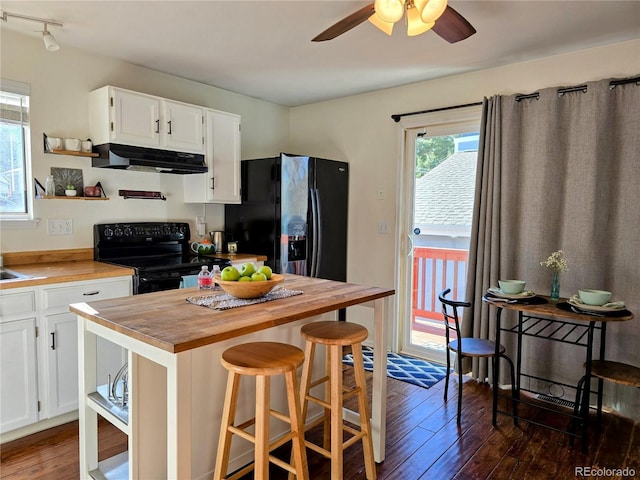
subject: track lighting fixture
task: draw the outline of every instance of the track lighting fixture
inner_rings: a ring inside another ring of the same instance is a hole
[[[52,52],[59,50],[60,47],[56,40],[48,30],[48,26],[52,26],[63,27],[63,24],[57,21],[48,19],[44,19],[23,15],[11,13],[4,11],[1,18],[6,22],[10,16],[11,17],[41,23],[43,24],[43,30],[42,32],[43,40],[46,50]]]
[[[45,48],[49,51],[56,51],[60,48],[57,42],[51,33],[48,32],[47,27],[47,23],[44,24],[44,29],[42,33],[43,35],[43,39],[45,46]]]

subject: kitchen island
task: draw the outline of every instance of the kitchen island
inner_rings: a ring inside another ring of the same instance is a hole
[[[388,314],[388,297],[394,294],[394,289],[364,286],[286,274],[283,286],[288,289],[302,291],[301,295],[225,310],[216,310],[187,303],[186,298],[205,294],[195,288],[151,293],[112,301],[72,304],[70,309],[79,316],[80,408],[80,478],[112,472],[120,477],[128,469],[128,478],[208,478],[213,470],[227,373],[220,364],[220,354],[230,346],[251,341],[277,341],[303,346],[299,332],[301,326],[311,321],[336,317],[336,310],[364,303],[374,308],[372,319],[374,350],[385,353],[374,357],[372,420],[375,459],[378,463],[384,460],[386,401],[386,329],[385,318]],[[129,405],[125,418],[98,398],[98,386],[106,381],[95,376],[95,346],[97,337],[102,337],[127,349],[129,364]],[[97,465],[97,416],[98,412],[129,435],[128,455]],[[243,444],[232,450],[233,468],[251,461],[252,451]],[[239,410],[239,415],[251,416],[252,397],[246,392],[246,400]],[[285,412],[284,396],[271,407]],[[273,392],[284,392],[284,388],[274,381]]]

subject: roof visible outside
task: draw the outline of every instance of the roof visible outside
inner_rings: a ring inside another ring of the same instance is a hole
[[[455,225],[468,226],[472,225],[472,219],[475,185],[475,175],[477,160],[477,150],[467,152],[456,152],[422,177],[416,180],[415,195],[414,223],[418,225],[430,224],[435,225]]]

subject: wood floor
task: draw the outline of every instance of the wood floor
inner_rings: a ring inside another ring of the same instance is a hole
[[[576,476],[576,467],[621,469],[626,467],[635,471],[635,477],[640,479],[640,424],[613,414],[605,414],[600,435],[592,429],[589,452],[586,456],[577,448],[569,448],[567,436],[550,430],[522,422],[521,427],[514,427],[511,418],[499,416],[497,429],[491,425],[491,389],[470,379],[464,382],[462,424],[456,425],[456,378],[455,374],[450,383],[450,400],[445,404],[442,399],[444,382],[440,382],[429,390],[391,379],[388,383],[388,400],[386,460],[377,466],[378,479],[386,480],[447,479],[527,479],[630,478],[610,475]],[[8,480],[27,479],[70,480],[78,478],[78,423],[74,422],[2,445],[1,450],[0,478]],[[126,439],[123,434],[105,422],[100,422],[100,459],[109,457],[126,449]],[[344,480],[365,479],[361,449],[356,444],[345,453]],[[317,454],[309,452],[310,479],[330,479],[328,462]],[[558,415],[545,413],[546,420],[561,426],[564,421]],[[271,478],[286,478],[283,472],[275,468]]]

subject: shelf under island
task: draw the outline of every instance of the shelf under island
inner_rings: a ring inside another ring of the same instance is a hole
[[[69,309],[78,315],[80,406],[80,478],[122,478],[126,471],[129,478],[167,478],[174,479],[209,478],[213,472],[227,376],[219,361],[222,352],[233,345],[254,341],[277,341],[304,347],[299,331],[305,323],[322,319],[337,319],[336,311],[355,305],[373,306],[372,330],[375,355],[371,411],[375,461],[384,461],[386,402],[386,362],[388,298],[395,293],[393,289],[365,286],[286,274],[282,287],[303,293],[272,301],[223,310],[217,310],[188,303],[186,298],[208,295],[197,288],[162,291],[109,301],[72,304]],[[96,339],[102,337],[128,350],[128,404],[124,413],[105,400],[105,388],[96,377]],[[128,435],[128,453],[98,463],[97,425],[98,413]],[[254,454],[247,444],[236,444],[232,450],[230,467],[237,468],[251,461]],[[272,408],[286,412],[285,388],[274,379]],[[249,391],[254,385],[246,385],[245,400],[239,406],[238,415],[253,416],[253,397]],[[356,421],[355,412],[345,411],[346,418]],[[275,429],[273,435],[282,434]],[[325,363],[321,358],[318,367]]]

